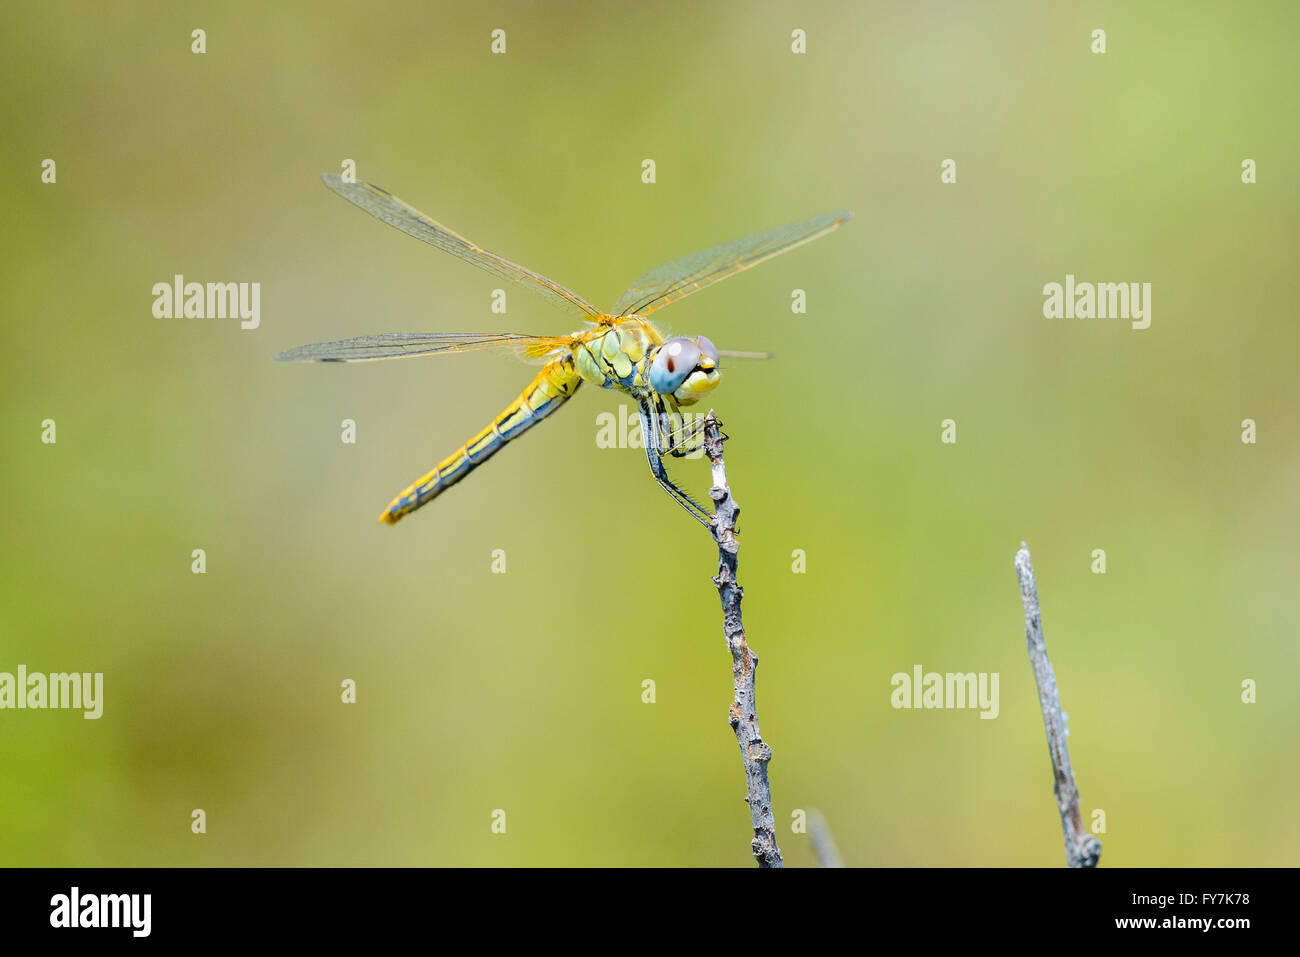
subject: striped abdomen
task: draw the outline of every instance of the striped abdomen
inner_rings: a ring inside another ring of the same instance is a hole
[[[517,398],[484,429],[395,498],[379,518],[380,523],[394,524],[406,515],[430,501],[447,488],[461,480],[510,441],[550,414],[574,394],[582,380],[575,369],[570,355],[547,364]]]

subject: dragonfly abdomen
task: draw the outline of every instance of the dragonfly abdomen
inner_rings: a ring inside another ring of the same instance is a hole
[[[565,356],[547,364],[513,402],[508,406],[485,428],[396,497],[379,517],[381,523],[394,524],[406,515],[430,501],[446,489],[460,481],[505,445],[554,411],[575,393],[582,380],[574,367],[572,356]]]

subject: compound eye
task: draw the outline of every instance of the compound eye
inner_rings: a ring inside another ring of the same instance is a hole
[[[715,346],[707,337],[699,336],[696,341],[702,354],[712,360],[714,366],[718,366],[719,357],[718,352]]]
[[[701,352],[700,347],[690,339],[678,337],[671,339],[661,347],[652,364],[650,374],[650,384],[658,393],[667,394],[675,391],[695,368],[699,361]]]
[[[675,338],[668,341],[662,351],[666,357],[666,369],[669,374],[675,374],[679,372],[684,376],[694,369],[698,363],[701,350],[695,342],[687,338]]]

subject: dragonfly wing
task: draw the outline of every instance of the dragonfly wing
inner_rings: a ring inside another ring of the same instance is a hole
[[[638,279],[619,299],[611,311],[615,316],[638,315],[646,316],[667,305],[782,253],[827,234],[852,217],[850,212],[843,211],[759,233],[718,246],[696,252],[653,269]]]
[[[381,188],[364,182],[346,182],[339,174],[325,173],[322,178],[326,186],[361,209],[407,234],[452,254],[501,278],[518,283],[533,290],[564,310],[591,318],[599,317],[599,311],[579,295],[543,276],[484,249],[430,218]]]
[[[306,361],[351,362],[406,357],[469,352],[488,349],[512,349],[529,358],[537,358],[571,343],[571,337],[544,337],[505,333],[488,334],[384,334],[302,346],[282,352],[273,358],[277,361]]]

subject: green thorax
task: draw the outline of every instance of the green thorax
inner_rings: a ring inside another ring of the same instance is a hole
[[[657,349],[665,343],[662,335],[647,320],[633,316],[613,320],[581,333],[581,340],[572,347],[576,370],[584,380],[604,388],[619,389],[639,400],[652,393],[649,383],[649,368]]]

